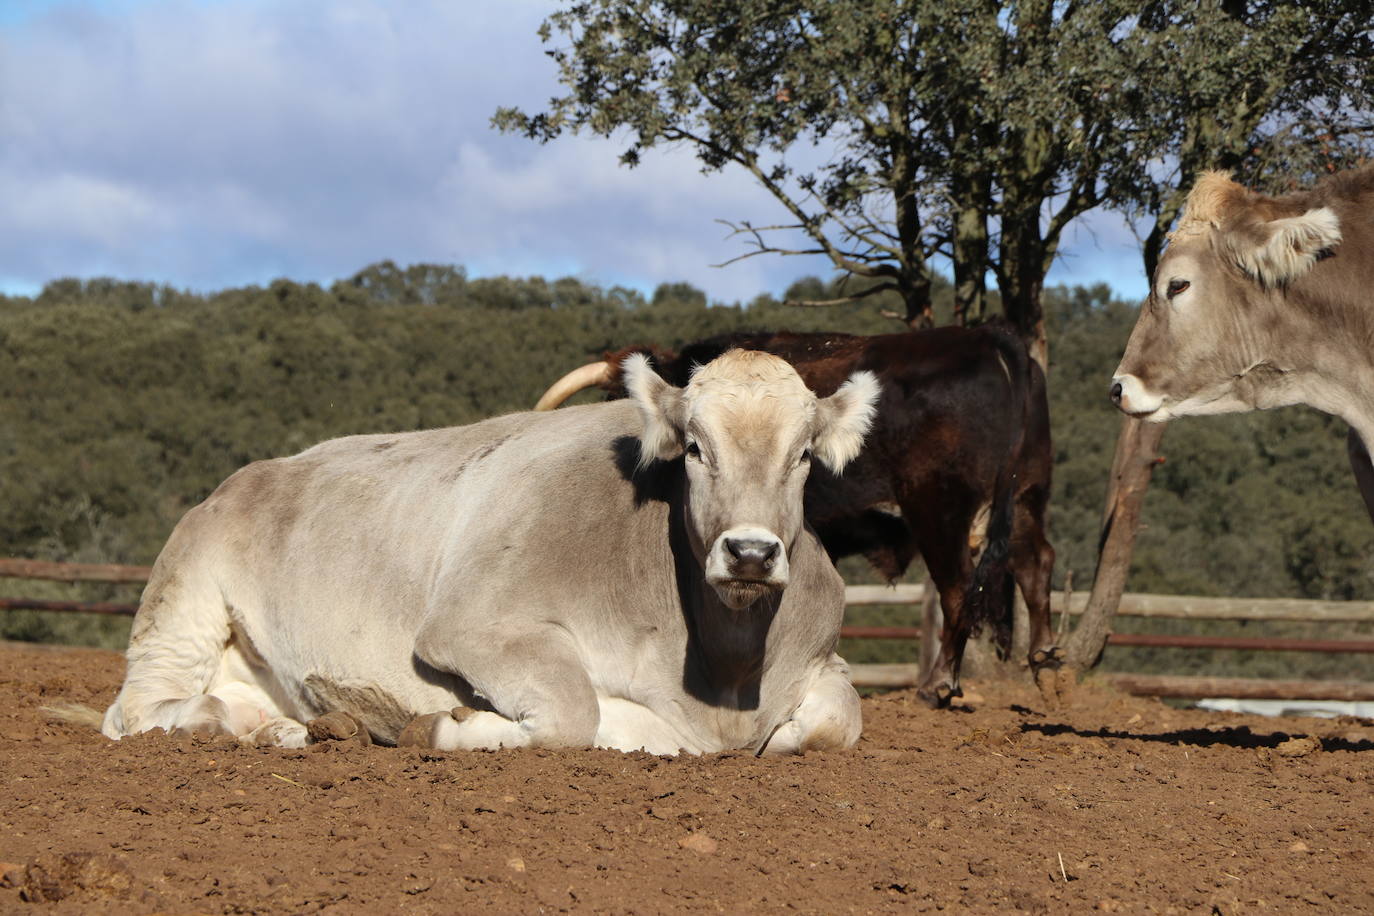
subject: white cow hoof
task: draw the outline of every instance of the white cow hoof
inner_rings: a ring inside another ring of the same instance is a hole
[[[482,736],[470,741],[463,741],[465,730],[475,722],[482,722],[489,718],[511,729],[519,730],[519,726],[493,713],[483,712],[460,706],[448,711],[417,716],[403,729],[397,740],[397,747],[414,747],[439,750],[472,749],[482,748],[495,749],[503,746],[500,738],[488,740]],[[506,737],[507,746],[519,746],[519,742]]]
[[[444,721],[452,722],[452,717],[446,711],[418,716],[405,726],[396,740],[397,747],[412,747],[432,749],[437,747],[437,738]]]
[[[223,701],[216,697],[207,695],[200,695],[181,701],[169,701],[165,708],[171,712],[170,734],[181,736],[200,735],[205,736],[233,736],[228,708]],[[165,719],[150,724],[166,726]]]
[[[306,726],[295,720],[285,717],[276,717],[268,720],[250,732],[240,737],[239,741],[250,746],[263,747],[303,748],[310,742]]]

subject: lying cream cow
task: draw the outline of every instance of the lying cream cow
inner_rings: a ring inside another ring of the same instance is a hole
[[[126,681],[104,718],[102,732],[115,738],[156,728],[233,734],[255,743],[298,747],[308,741],[307,719],[344,712],[375,739],[447,749],[589,745],[667,753],[747,748],[776,753],[852,746],[860,733],[859,703],[835,647],[843,611],[843,584],[802,516],[802,493],[812,456],[837,473],[859,453],[879,389],[872,375],[860,372],[829,398],[817,399],[783,360],[755,351],[731,351],[698,371],[684,390],[663,382],[642,358],[626,368],[632,399],[547,413],[518,413],[459,428],[335,439],[293,457],[254,463],[235,474],[180,522],[159,557],[132,629]]]

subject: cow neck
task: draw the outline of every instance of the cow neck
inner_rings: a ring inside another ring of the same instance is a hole
[[[781,603],[782,594],[767,595],[743,610],[736,611],[725,605],[705,579],[704,559],[693,546],[686,518],[686,475],[683,469],[669,513],[669,544],[673,557],[679,595],[687,636],[683,686],[696,698],[714,707],[724,704],[743,709],[757,708],[759,688],[770,629]]]
[[[1285,336],[1265,339],[1259,346],[1276,357],[1259,361],[1260,367],[1276,366],[1278,370],[1266,373],[1271,391],[1261,391],[1254,404],[1261,409],[1300,403],[1345,420],[1367,443],[1374,440],[1374,362],[1369,350],[1374,343],[1374,329],[1360,302],[1335,302],[1319,306],[1313,296],[1283,298],[1267,303],[1287,320],[1270,322],[1284,329]],[[1255,370],[1253,365],[1242,376]]]

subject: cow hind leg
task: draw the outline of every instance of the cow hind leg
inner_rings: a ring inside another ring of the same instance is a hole
[[[157,729],[171,732],[233,733],[231,710],[225,700],[208,693],[217,676],[231,635],[230,620],[222,597],[211,578],[187,569],[171,571],[160,565],[155,570],[135,620],[127,654],[127,670],[122,688],[103,719],[102,731],[112,739]]]
[[[1050,708],[1057,707],[1063,699],[1063,679],[1059,670],[1064,660],[1064,649],[1058,645],[1051,624],[1050,592],[1055,553],[1045,536],[1044,512],[1045,504],[1043,487],[1022,495],[1015,518],[1012,551],[1013,572],[1027,607],[1029,620],[1028,665],[1043,699]]]
[[[256,679],[236,676],[245,666],[236,647],[230,645],[222,657],[220,671],[204,693],[187,697],[171,697],[138,707],[118,702],[107,712],[104,731],[113,738],[162,727],[167,733],[233,736],[248,744],[260,746],[303,747],[308,742],[306,725],[283,714],[280,705]],[[125,709],[139,708],[139,727],[129,727],[119,720]]]
[[[1059,667],[1064,652],[1057,645],[1051,625],[1050,593],[1052,572],[1055,558],[1054,550],[1040,532],[1037,536],[1028,537],[1024,543],[1019,537],[1013,547],[1013,562],[1015,578],[1027,605],[1030,626],[1028,656],[1029,665],[1035,672],[1045,667]]]
[[[965,589],[963,582],[957,582],[941,588],[936,582],[940,592],[944,623],[942,629],[940,646],[933,665],[917,689],[918,696],[932,708],[944,708],[949,706],[952,699],[962,695],[959,679],[960,666],[969,635],[963,612]]]
[[[221,592],[209,576],[198,574],[190,561],[178,571],[156,570],[135,621],[127,656],[125,683],[103,719],[102,732],[113,739],[161,728],[168,733],[236,736],[258,742],[298,746],[302,743],[285,721],[265,730],[267,722],[286,718],[269,673],[242,633],[237,633]]]
[[[964,612],[965,598],[973,570],[972,561],[965,538],[957,542],[938,531],[923,539],[922,550],[930,577],[939,592],[943,622],[938,650],[934,662],[917,688],[917,695],[932,708],[948,707],[952,698],[963,695],[959,685],[959,670],[969,633],[969,623]]]

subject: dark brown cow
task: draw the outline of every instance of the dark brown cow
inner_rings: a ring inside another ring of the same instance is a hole
[[[1050,488],[1052,454],[1044,376],[1011,330],[989,324],[976,329],[948,328],[867,337],[842,334],[763,333],[727,335],[688,345],[678,355],[636,346],[608,355],[607,362],[577,369],[540,401],[542,409],[555,405],[577,388],[599,383],[615,396],[625,396],[619,376],[621,361],[632,352],[649,352],[660,375],[682,385],[693,370],[732,347],[766,350],[789,361],[818,396],[832,392],[854,371],[867,368],[883,383],[877,414],[862,454],[839,476],[817,469],[806,486],[805,516],[833,558],[862,553],[889,580],[901,576],[916,555],[922,555],[940,595],[945,621],[940,655],[918,692],[931,705],[945,705],[959,693],[959,665],[967,638],[986,624],[1004,656],[1010,646],[1013,581],[1023,591],[1031,617],[1030,662],[1035,669],[1059,664],[1049,623],[1049,594],[1054,552],[1045,535],[1045,515]]]

